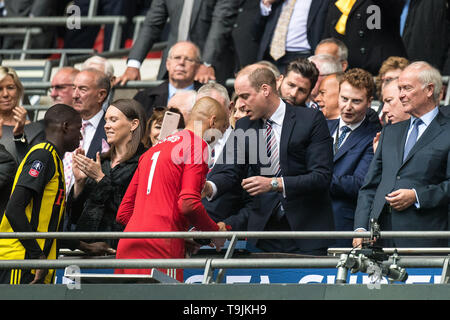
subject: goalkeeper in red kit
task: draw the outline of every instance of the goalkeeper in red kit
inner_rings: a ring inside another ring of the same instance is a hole
[[[126,192],[118,211],[116,220],[125,226],[124,232],[145,232],[188,231],[191,226],[200,231],[226,231],[225,226],[216,224],[208,215],[201,202],[201,194],[208,171],[209,150],[208,145],[202,138],[207,130],[216,129],[223,133],[228,126],[228,119],[226,111],[217,101],[208,97],[198,99],[192,110],[190,117],[185,129],[169,136],[151,148],[140,158],[138,167]],[[185,257],[185,240],[179,238],[157,239],[124,239],[119,240],[116,259],[177,259]],[[150,269],[117,269],[115,273],[138,274],[150,274]],[[183,274],[181,269],[160,270],[183,282]],[[211,239],[218,251],[224,245],[225,238]]]

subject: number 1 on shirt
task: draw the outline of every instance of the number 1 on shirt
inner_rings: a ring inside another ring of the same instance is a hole
[[[153,153],[151,160],[152,160],[152,163],[149,175],[148,181],[147,192],[147,196],[151,191],[152,181],[153,179],[155,168],[157,162],[158,156],[159,158],[160,151]]]

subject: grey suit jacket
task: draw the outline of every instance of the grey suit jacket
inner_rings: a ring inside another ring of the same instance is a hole
[[[383,129],[378,146],[364,183],[359,192],[357,206],[355,214],[355,228],[368,228],[369,221],[372,217],[388,223],[380,223],[381,231],[392,228],[393,231],[421,231],[448,230],[448,207],[450,196],[450,119],[440,111],[413,147],[405,161],[402,161],[407,132],[409,127],[409,120],[387,126]],[[385,195],[397,189],[416,189],[419,205],[419,209],[414,205],[400,212],[388,207],[385,199]],[[439,246],[448,244],[446,239],[394,239],[395,246]]]
[[[226,49],[237,13],[239,3],[238,0],[200,0],[195,1],[190,22],[189,40],[198,45],[201,51],[203,60],[216,66]],[[177,42],[178,36],[178,25],[181,16],[183,5],[183,0],[153,0],[150,8],[147,13],[144,23],[129,55],[129,59],[135,59],[142,62],[153,45],[159,38],[168,19],[170,20],[170,24],[167,47],[164,51],[158,76],[160,80],[165,74],[165,61],[167,57],[168,49]]]

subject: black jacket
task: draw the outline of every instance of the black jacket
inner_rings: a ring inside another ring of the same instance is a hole
[[[6,205],[10,196],[11,190],[13,183],[17,167],[17,165],[13,157],[5,148],[1,143],[0,145],[0,221],[3,216]]]
[[[448,0],[412,0],[409,9],[404,29],[403,39],[409,59],[412,61],[423,60],[431,64],[442,71],[447,55],[450,42],[449,37],[449,27],[448,4]]]
[[[325,24],[325,28],[322,38],[334,37],[344,42],[348,48],[349,54],[348,58],[349,68],[362,68],[370,72],[374,75],[377,75],[383,61],[391,56],[399,56],[406,57],[406,52],[400,34],[400,16],[404,4],[403,0],[357,0],[349,14],[347,22],[345,35],[340,34],[334,29],[337,23],[342,14],[335,4],[335,0],[330,2]]]
[[[89,232],[108,231],[112,232],[123,231],[123,226],[116,222],[116,215],[122,199],[137,167],[140,156],[145,152],[145,148],[141,145],[135,155],[130,159],[111,168],[111,160],[108,158],[102,160],[102,170],[105,175],[103,179],[97,184],[93,179],[88,178],[84,188],[80,195],[75,199],[73,199],[73,191],[69,196],[68,207],[69,224],[76,224],[75,231]],[[119,239],[109,239],[104,241],[114,248],[116,247]]]
[[[146,113],[148,120],[152,114],[155,107],[165,107],[167,106],[169,91],[169,82],[170,81],[166,80],[157,86],[139,91],[133,98],[135,100],[139,102],[143,107]],[[194,81],[194,90],[198,90],[202,85],[200,82]]]

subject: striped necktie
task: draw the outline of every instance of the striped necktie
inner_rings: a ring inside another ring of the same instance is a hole
[[[273,120],[267,120],[265,126],[265,133],[266,147],[267,155],[270,161],[270,171],[273,175],[277,177],[281,175],[281,171],[279,161],[279,156],[277,142],[275,135],[273,131]]]

